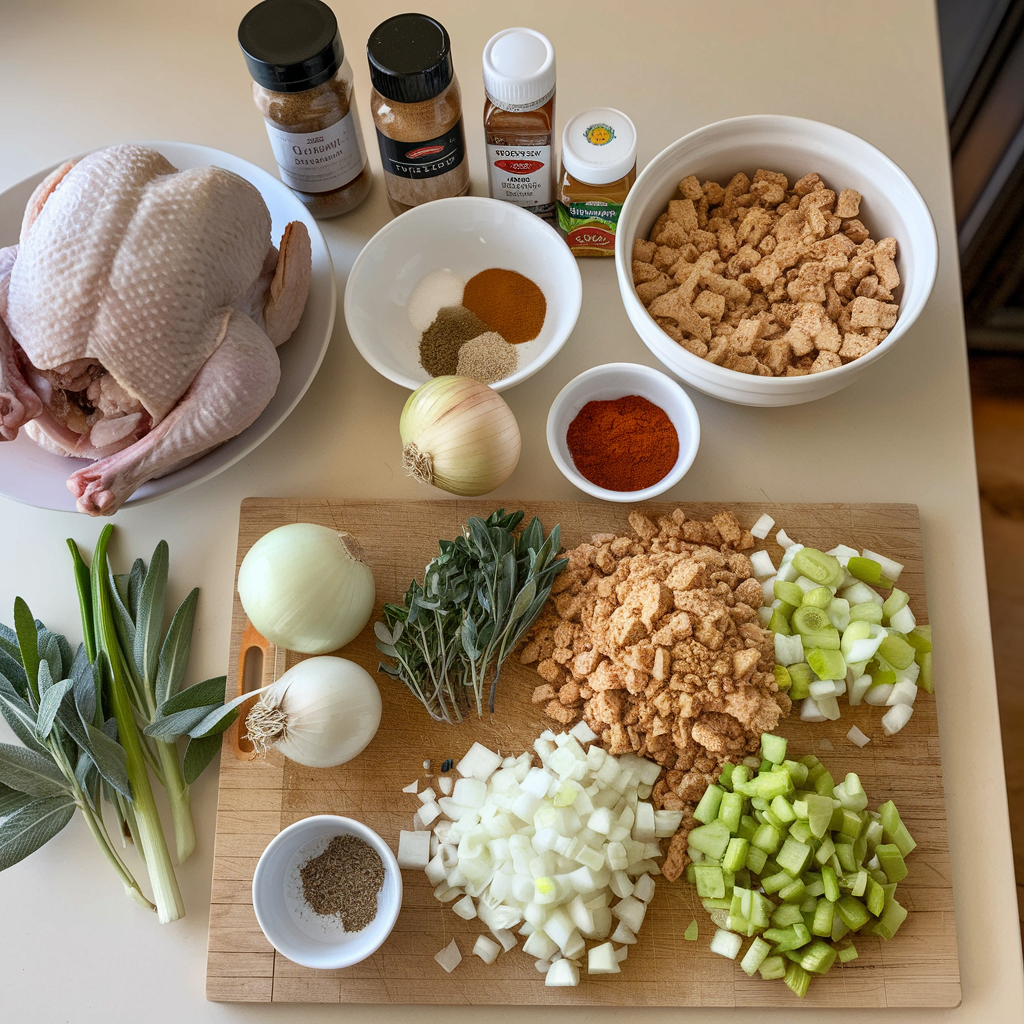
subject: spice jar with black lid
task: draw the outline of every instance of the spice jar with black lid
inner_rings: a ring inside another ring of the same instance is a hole
[[[410,13],[388,18],[372,32],[366,45],[372,86],[371,105],[383,166],[385,182],[392,208],[399,213],[432,200],[467,194],[469,187],[469,167],[466,159],[460,88],[453,69],[450,40],[446,29],[432,17]]]
[[[264,119],[281,177],[315,217],[329,218],[349,212],[364,200],[372,183],[353,95],[353,74],[342,45],[335,15],[321,0],[264,0],[243,16],[237,36],[253,81],[253,98]]]

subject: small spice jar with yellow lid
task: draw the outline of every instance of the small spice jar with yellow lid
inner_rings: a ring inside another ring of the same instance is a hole
[[[618,218],[627,195],[636,178],[636,129],[628,116],[612,108],[593,108],[576,115],[565,126],[562,142],[562,170],[557,191],[558,228],[576,256],[613,256]]]
[[[263,117],[282,179],[316,217],[327,218],[347,213],[359,205],[368,193],[372,182],[353,96],[353,74],[342,45],[334,13],[320,0],[264,0],[243,16],[237,36],[253,81],[253,98]]]

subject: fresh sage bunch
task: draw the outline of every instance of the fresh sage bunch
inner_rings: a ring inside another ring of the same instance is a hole
[[[68,641],[37,622],[22,599],[15,601],[15,628],[0,627],[0,711],[24,746],[0,743],[0,871],[29,855],[60,831],[78,809],[131,896],[169,922],[185,914],[154,798],[149,770],[166,789],[173,815],[179,864],[196,845],[187,787],[209,763],[220,745],[220,733],[234,718],[222,713],[226,680],[222,676],[183,688],[199,591],[190,592],[164,629],[168,568],[168,545],[160,541],[148,567],[137,559],[128,575],[113,577],[106,556],[112,525],[101,532],[89,569],[75,543],[69,540],[82,614],[84,640],[73,658]],[[152,894],[150,903],[122,855],[130,838],[146,862]],[[118,830],[108,830],[103,801],[111,805]],[[178,750],[178,737],[189,737],[183,762]],[[210,717],[218,719],[213,727],[196,728]]]
[[[546,538],[537,516],[518,535],[514,532],[525,514],[498,509],[486,519],[470,517],[460,538],[439,541],[440,554],[426,566],[422,585],[414,579],[401,604],[384,603],[383,620],[375,623],[378,650],[395,664],[382,662],[378,669],[404,682],[436,721],[460,722],[473,707],[482,716],[485,692],[489,692],[488,707],[493,714],[497,685],[504,662],[543,608],[555,576],[566,566],[567,559],[559,559],[560,530],[557,524]]]

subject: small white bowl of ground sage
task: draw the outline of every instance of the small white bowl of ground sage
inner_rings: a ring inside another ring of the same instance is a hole
[[[583,300],[581,278],[575,258],[554,229],[537,216],[507,203],[480,197],[456,197],[432,202],[409,210],[378,231],[356,258],[345,289],[344,316],[355,346],[367,362],[388,379],[412,390],[434,377],[455,374],[473,377],[502,392],[537,372],[555,356],[575,326]]]
[[[256,917],[264,934],[278,952],[299,965],[320,969],[337,969],[354,965],[374,953],[387,939],[397,919],[402,904],[402,880],[396,858],[382,838],[366,825],[343,816],[319,815],[297,821],[274,837],[260,858],[253,877],[253,901]]]

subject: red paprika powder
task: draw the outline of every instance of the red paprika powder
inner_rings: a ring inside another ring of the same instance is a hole
[[[588,402],[570,424],[566,438],[570,454],[578,471],[591,482],[608,490],[621,491],[641,490],[654,485],[673,469],[679,454],[678,434],[668,415],[657,405],[638,395],[629,395],[613,400]]]

